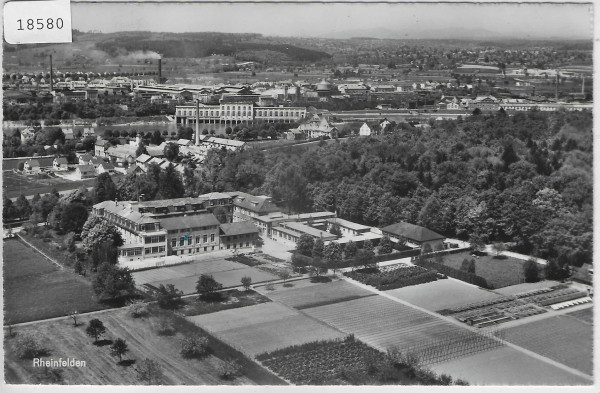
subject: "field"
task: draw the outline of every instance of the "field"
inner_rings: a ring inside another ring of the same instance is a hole
[[[126,310],[114,310],[96,316],[106,325],[107,332],[103,339],[112,340],[123,338],[130,349],[124,358],[135,364],[127,366],[118,364],[115,358],[111,356],[108,346],[94,346],[93,339],[85,334],[85,326],[92,317],[80,317],[81,324],[75,328],[70,319],[59,320],[15,328],[17,336],[12,338],[5,338],[6,383],[37,383],[43,369],[33,369],[31,360],[17,360],[14,351],[14,343],[20,333],[35,332],[50,349],[50,358],[55,359],[68,357],[86,361],[86,368],[63,368],[63,382],[70,384],[93,384],[112,385],[139,384],[134,369],[137,363],[147,358],[157,361],[162,368],[165,378],[165,384],[190,385],[254,384],[258,382],[268,384],[281,384],[280,380],[244,357],[238,352],[214,340],[208,342],[213,354],[201,359],[184,359],[179,352],[181,338],[195,331],[201,333],[198,328],[183,319],[176,326],[177,333],[173,336],[159,336],[154,330],[153,325],[158,319],[157,314],[166,314],[160,311],[146,318],[135,319],[126,314]],[[243,366],[242,375],[231,381],[221,379],[218,370],[224,359],[230,357],[236,358]]]
[[[4,304],[5,318],[10,319],[12,323],[17,323],[63,316],[70,311],[87,312],[106,308],[96,301],[90,283],[83,278],[69,271],[62,270],[44,257],[17,239],[5,240],[3,244],[4,288]]]
[[[190,317],[187,318],[226,342],[250,356],[254,356],[260,353],[272,351],[293,345],[297,345],[318,340],[341,338],[344,334],[322,323],[316,321],[298,312],[278,303],[270,302],[247,307]]]
[[[382,351],[395,347],[402,351],[414,346],[424,346],[436,347],[442,342],[447,342],[463,338],[467,330],[448,322],[381,296],[373,296],[335,304],[302,310],[308,315],[324,322],[348,334],[353,334],[362,341]],[[447,356],[451,357],[456,355],[448,351]]]
[[[431,311],[436,311],[478,301],[482,301],[501,297],[494,293],[454,279],[443,279],[436,281],[418,285],[386,291],[386,293],[392,296]]]
[[[21,194],[26,195],[34,195],[38,193],[42,194],[50,192],[54,188],[59,191],[71,190],[75,190],[83,185],[90,187],[94,185],[96,179],[90,179],[75,181],[66,181],[60,178],[49,177],[46,175],[35,176],[37,175],[22,175],[7,171],[3,171],[2,175],[4,195],[9,198],[13,198],[17,197]],[[118,177],[112,175],[113,181],[117,181]]]
[[[230,309],[250,306],[262,303],[271,302],[268,298],[252,290],[247,291],[235,289],[232,290],[220,292],[223,300],[221,301],[208,301],[198,300],[197,297],[190,297],[183,299],[184,305],[179,311],[182,315],[191,316],[205,314]]]
[[[344,273],[344,275],[360,282],[374,287],[380,290],[388,290],[410,286],[418,285],[437,280],[436,273],[418,266],[402,264],[392,265],[374,269],[370,268],[356,270]]]
[[[593,368],[592,360],[593,356],[593,326],[571,317],[559,315],[549,318],[506,329],[505,336],[506,340],[588,374],[592,376]]]
[[[343,280],[339,280],[328,283],[311,283],[308,279],[291,283],[295,287],[285,287],[278,285],[276,290],[271,291],[265,290],[263,286],[259,290],[273,300],[298,309],[302,309],[327,304],[331,304],[373,295],[374,294]]]
[[[475,259],[476,263],[476,270],[475,274],[484,278],[491,287],[495,288],[500,288],[521,283],[524,279],[523,270],[524,261],[510,257],[503,259],[495,259],[492,255],[485,256],[473,257],[468,253],[463,253],[449,254],[443,256],[443,264],[460,270],[463,259]]]
[[[545,280],[534,283],[524,283],[503,288],[495,289],[494,292],[507,296],[513,295],[526,292],[540,289],[547,288],[558,285],[558,282]]]
[[[267,272],[235,262],[221,259],[205,261],[175,266],[146,270],[132,273],[136,283],[139,286],[147,284],[157,287],[160,285],[172,284],[186,294],[196,293],[196,284],[201,274],[212,274],[216,281],[222,284],[225,288],[230,287],[241,286],[241,277],[246,276],[251,277],[253,283],[278,279],[279,277]]]
[[[472,385],[544,385],[548,386],[559,385],[591,385],[591,381],[523,353],[513,348],[506,346],[489,351],[475,354],[430,366],[436,373],[447,373],[455,378],[461,378],[467,381]]]
[[[583,309],[566,314],[577,319],[583,322],[588,323],[593,325],[593,307]]]

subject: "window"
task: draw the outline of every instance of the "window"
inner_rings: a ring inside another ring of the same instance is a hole
[[[239,246],[240,248],[243,247],[243,243],[241,241]]]
[[[228,243],[226,248],[229,249],[230,249],[230,245]]]
[[[188,249],[188,254],[191,254],[192,250],[193,249]]]
[[[215,246],[212,246],[211,250],[213,250],[214,252]]]
[[[159,246],[159,252],[165,252],[165,246]]]
[[[156,253],[160,250],[159,249],[158,247],[152,247],[152,253]]]
[[[204,247],[204,251],[206,252],[207,251],[207,247]]]
[[[207,235],[203,235],[203,243],[206,243],[207,241]]]
[[[215,238],[215,235],[213,234],[211,234],[211,242],[214,242]]]
[[[246,247],[249,247],[249,242],[246,242]]]
[[[187,245],[192,245],[193,238],[192,237],[188,237],[187,241]]]
[[[196,244],[200,243],[200,238],[201,240],[200,236],[197,236],[196,239]]]
[[[151,252],[151,248],[145,248],[145,254],[150,254]]]
[[[171,247],[176,247],[177,245],[177,240],[176,238],[172,238],[171,241]]]

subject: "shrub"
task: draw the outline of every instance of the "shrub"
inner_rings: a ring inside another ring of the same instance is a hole
[[[196,358],[206,356],[208,353],[208,338],[203,336],[197,335],[185,337],[181,342],[181,347],[180,354],[185,358]]]
[[[147,316],[149,311],[148,310],[148,305],[145,303],[140,301],[136,301],[129,304],[128,309],[128,314],[134,318],[139,318]]]
[[[165,336],[170,336],[174,335],[176,331],[174,323],[174,321],[170,318],[162,316],[158,320],[155,325],[155,329],[158,335]]]
[[[239,374],[241,367],[238,362],[234,359],[230,359],[225,361],[219,366],[218,371],[221,378],[225,380],[233,380]]]
[[[17,356],[22,359],[31,359],[33,358],[47,355],[49,352],[47,348],[43,346],[40,339],[36,335],[29,333],[25,333],[18,336],[15,347]]]

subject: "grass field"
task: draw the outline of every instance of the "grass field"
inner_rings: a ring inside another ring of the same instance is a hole
[[[593,356],[593,327],[575,318],[560,315],[545,319],[506,329],[505,336],[506,340],[588,374],[592,376],[593,368],[592,360]]]
[[[519,284],[497,289],[494,290],[494,292],[504,295],[509,296],[516,294],[535,290],[538,289],[547,288],[560,284],[556,281],[551,281],[546,280],[533,283],[525,283]]]
[[[109,384],[120,385],[141,383],[136,379],[135,364],[147,358],[157,361],[162,368],[165,378],[164,384],[193,385],[253,384],[257,382],[271,384],[282,383],[278,379],[232,349],[228,351],[217,341],[208,342],[213,354],[201,359],[184,359],[179,352],[181,338],[200,329],[182,319],[182,323],[177,324],[177,333],[173,336],[160,336],[154,331],[153,324],[158,320],[156,315],[135,319],[126,314],[126,310],[114,310],[95,316],[103,322],[107,330],[104,339],[113,340],[120,338],[125,340],[130,350],[124,358],[136,362],[129,366],[119,365],[107,346],[95,346],[85,332],[85,325],[92,317],[81,317],[79,321],[85,323],[75,328],[69,319],[41,323],[15,329],[17,336],[26,332],[34,332],[39,335],[50,349],[49,358],[55,359],[68,357],[86,361],[86,368],[65,368],[63,372],[63,381],[69,384]],[[14,353],[14,345],[16,337],[5,339],[6,382],[11,383],[36,383],[43,369],[33,369],[31,360],[16,359]],[[230,356],[237,358],[243,364],[242,375],[232,381],[220,379],[218,370],[224,359]]]
[[[83,278],[69,271],[61,270],[55,265],[44,257],[17,239],[4,240],[3,246],[4,290],[4,303],[5,319],[10,319],[12,323],[17,323],[61,316],[72,310],[76,310],[80,313],[103,309],[103,305],[99,304],[95,298],[90,283]]]
[[[188,319],[209,331],[236,348],[251,356],[287,347],[293,345],[298,345],[317,340],[331,339],[344,337],[344,334],[283,305],[270,302],[247,307],[190,317]]]
[[[9,198],[17,197],[21,194],[26,195],[34,195],[38,193],[42,194],[50,192],[54,188],[59,191],[69,190],[73,190],[77,189],[83,185],[90,187],[95,184],[95,179],[90,179],[75,181],[69,181],[59,178],[49,177],[45,175],[38,176],[34,175],[22,175],[7,171],[2,173],[4,195]],[[118,177],[112,175],[113,181],[117,181]]]
[[[500,297],[500,295],[479,288],[453,279],[444,279],[418,285],[386,291],[386,293],[397,298],[411,303],[431,311],[435,311],[457,306],[478,301],[484,301]]]
[[[583,322],[588,323],[593,325],[593,307],[588,308],[572,312],[567,314],[568,315],[577,319]]]
[[[495,259],[492,255],[485,256],[481,256],[477,258],[472,257],[468,252],[444,255],[443,260],[445,265],[460,269],[462,262],[465,258],[470,259],[475,259],[476,265],[476,274],[486,279],[487,283],[495,288],[499,288],[516,284],[522,283],[524,278],[523,271],[523,266],[525,261],[509,257],[505,259]]]
[[[224,300],[220,301],[210,301],[198,300],[197,297],[191,297],[183,299],[184,306],[178,311],[184,315],[191,316],[205,314],[230,309],[250,306],[263,303],[270,302],[270,299],[252,290],[247,291],[235,289],[221,292],[220,293]]]
[[[459,378],[466,380],[472,385],[584,385],[591,385],[590,381],[523,353],[515,349],[506,346],[488,351],[474,354],[469,356],[430,366],[436,373],[445,373],[451,375],[454,379]]]
[[[246,276],[251,277],[253,283],[256,283],[280,278],[273,274],[239,263],[220,258],[215,260],[207,261],[202,261],[189,264],[147,270],[133,273],[136,284],[140,286],[146,283],[156,287],[160,285],[172,284],[186,294],[196,293],[196,284],[201,274],[212,274],[216,281],[222,284],[225,288],[230,287],[241,286],[241,277]]]
[[[308,280],[301,280],[311,285],[303,285],[299,287],[284,287],[280,284],[275,291],[264,290],[264,287],[259,288],[263,294],[274,300],[295,308],[300,309],[326,304],[339,302],[373,295],[373,293],[358,287],[344,280],[339,280],[328,283],[312,283]],[[300,281],[295,281],[291,284],[296,285]]]

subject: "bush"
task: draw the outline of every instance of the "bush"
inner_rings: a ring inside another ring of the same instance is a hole
[[[140,301],[136,301],[131,303],[128,307],[128,314],[134,318],[139,318],[147,316],[149,311],[148,310],[148,305],[145,303]]]
[[[219,366],[218,371],[221,378],[225,380],[233,380],[239,374],[241,367],[238,362],[234,359],[230,359],[225,361]]]
[[[30,359],[47,355],[49,352],[47,348],[43,346],[40,339],[36,335],[29,333],[25,333],[18,336],[15,347],[17,356],[22,359]]]
[[[173,336],[176,332],[174,321],[170,318],[162,316],[158,320],[155,325],[155,329],[158,335],[163,336]]]
[[[203,336],[197,335],[192,336],[185,337],[181,342],[181,347],[180,354],[185,358],[197,358],[206,356],[208,353],[208,338]]]

